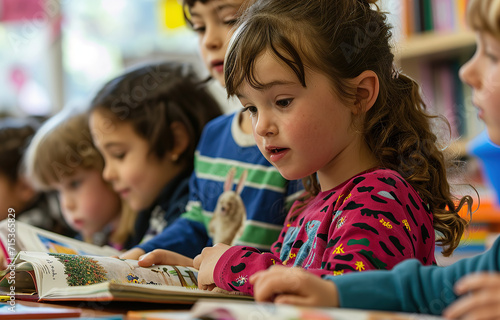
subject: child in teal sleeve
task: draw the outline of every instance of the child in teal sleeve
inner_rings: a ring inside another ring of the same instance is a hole
[[[255,299],[261,301],[274,301],[278,303],[288,303],[301,305],[343,307],[441,314],[450,319],[500,319],[500,237],[487,252],[471,258],[461,260],[447,267],[423,266],[414,259],[402,262],[390,271],[376,271],[351,274],[340,277],[327,276],[322,279],[313,276],[297,268],[292,270],[277,266],[255,275],[250,281],[255,284]],[[473,88],[473,102],[478,111],[478,117],[485,122],[489,137],[493,143],[500,145],[500,92],[498,85],[500,78],[500,0],[471,0],[467,12],[467,20],[470,27],[476,31],[477,43],[477,52],[460,70],[460,78]],[[287,281],[293,275],[297,281]]]

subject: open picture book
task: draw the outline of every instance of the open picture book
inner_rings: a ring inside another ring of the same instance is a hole
[[[179,312],[173,313],[160,310],[152,310],[130,311],[127,314],[127,319],[132,320],[192,320],[196,319],[233,320],[334,320],[444,320],[444,318],[425,314],[415,314],[396,312],[379,311],[355,309],[310,307],[249,301],[220,300],[206,299],[201,299],[194,304],[189,312]]]
[[[265,303],[258,303],[251,301],[226,301],[222,303],[219,301],[205,299],[197,302],[191,310],[191,315],[192,319],[213,319],[236,320],[251,320],[255,319],[266,320],[297,320],[301,319],[306,320],[408,320],[445,320],[443,318],[426,314],[415,314],[395,312],[379,311],[355,309],[335,308],[305,307],[292,305]]]
[[[121,253],[112,247],[106,246],[98,246],[35,227],[19,221],[9,222],[7,218],[0,222],[0,251],[5,257],[9,257],[9,262],[21,251],[30,251],[74,254],[108,256],[117,256]]]
[[[135,301],[165,303],[192,303],[201,298],[223,298],[252,300],[252,297],[228,293],[209,291],[198,289],[197,282],[197,270],[189,267],[158,265],[146,268],[139,267],[136,260],[127,260],[101,256],[75,255],[59,253],[31,252],[21,251],[15,258],[12,265],[5,271],[0,281],[0,295],[9,295],[13,286],[16,299],[42,301]]]

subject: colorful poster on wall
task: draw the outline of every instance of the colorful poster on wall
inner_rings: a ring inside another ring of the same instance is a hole
[[[44,9],[43,0],[0,0],[0,21],[5,22],[12,22],[32,20],[42,20],[47,18],[47,14]]]
[[[162,24],[166,29],[176,29],[180,27],[185,26],[185,22],[183,12],[182,5],[176,0],[161,0],[160,2],[161,12],[163,13],[162,17],[164,20]]]

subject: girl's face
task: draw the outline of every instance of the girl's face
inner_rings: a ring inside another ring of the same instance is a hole
[[[108,224],[116,221],[120,217],[121,207],[121,203],[117,194],[112,190],[111,186],[102,179],[101,171],[94,169],[89,169],[77,168],[72,176],[63,177],[60,182],[52,185],[58,193],[64,218],[71,227],[82,234],[86,237],[90,237],[94,234],[103,230]]]
[[[467,63],[463,65],[460,71],[460,79],[473,88],[473,104],[478,110],[478,116],[486,125],[489,137],[495,144],[500,145],[500,45],[500,41],[495,37],[487,33],[478,32],[476,37],[477,41],[477,49],[475,54]]]
[[[228,43],[234,31],[233,27],[236,22],[240,8],[245,0],[213,0],[205,3],[197,1],[190,11],[193,28],[199,37],[199,44],[201,55],[205,65],[213,78],[220,82],[224,87],[224,76],[223,71],[224,67],[223,63]]]
[[[93,111],[90,118],[90,128],[94,143],[105,159],[105,167],[103,173],[103,178],[111,183],[114,189],[129,205],[135,211],[146,209],[152,205],[165,185],[178,174],[180,169],[171,159],[172,155],[167,152],[163,159],[159,159],[154,155],[150,153],[150,146],[147,140],[138,135],[130,122],[113,121],[107,114],[99,111]]]
[[[268,53],[263,53],[255,62],[255,78],[264,85],[264,89],[255,89],[245,82],[240,86],[237,94],[242,104],[251,114],[254,137],[261,152],[280,172],[286,179],[293,180],[302,178],[317,172],[323,190],[331,189],[357,173],[369,168],[360,168],[365,160],[360,152],[360,136],[352,126],[353,116],[351,110],[333,91],[331,82],[325,75],[306,69],[307,87],[303,87],[293,72],[286,66]]]

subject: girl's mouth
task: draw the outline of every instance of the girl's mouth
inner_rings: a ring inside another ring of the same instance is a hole
[[[217,62],[212,62],[212,68],[214,68],[217,72],[222,73],[224,68],[224,66],[223,61],[215,61]]]
[[[284,148],[273,148],[275,149],[271,149],[270,152],[273,153],[278,153],[283,151],[287,149]]]
[[[287,153],[288,153],[290,149],[288,148],[270,147],[271,148],[266,148],[269,153],[269,157],[271,161],[275,163],[285,157]]]

